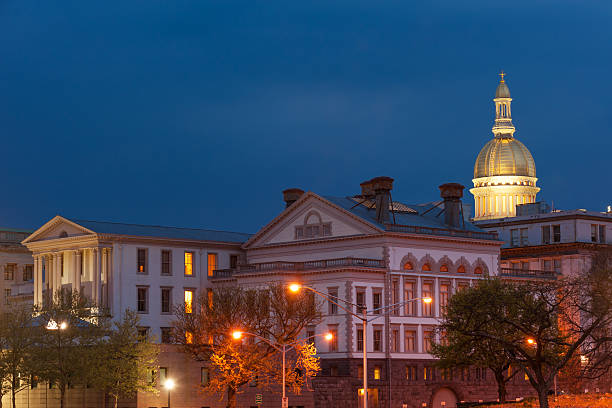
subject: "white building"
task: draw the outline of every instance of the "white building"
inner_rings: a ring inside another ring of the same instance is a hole
[[[31,231],[2,228],[0,230],[0,314],[4,308],[13,304],[28,303],[32,303],[33,293],[33,260],[31,254],[20,242],[29,235]]]

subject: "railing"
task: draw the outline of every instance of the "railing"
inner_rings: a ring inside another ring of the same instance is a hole
[[[534,279],[557,279],[558,273],[554,271],[536,270],[523,269],[507,268],[500,268],[500,276],[503,277],[529,278]]]
[[[212,278],[230,278],[236,274],[247,273],[267,272],[272,271],[289,271],[296,272],[310,270],[314,270],[349,267],[372,268],[385,268],[384,261],[379,259],[357,258],[348,257],[342,258],[322,260],[317,260],[301,262],[293,262],[279,261],[239,265],[237,269],[232,269],[214,270]]]
[[[386,230],[388,231],[405,233],[420,234],[434,235],[454,237],[459,237],[490,240],[498,240],[498,236],[496,232],[474,231],[461,230],[426,227],[391,224],[385,224]]]

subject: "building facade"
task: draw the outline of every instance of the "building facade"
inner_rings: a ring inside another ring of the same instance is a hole
[[[7,307],[24,303],[31,304],[33,297],[33,259],[30,252],[20,243],[32,232],[25,230],[18,230],[4,228],[0,230],[0,313]]]

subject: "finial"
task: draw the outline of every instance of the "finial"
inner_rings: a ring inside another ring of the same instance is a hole
[[[501,78],[500,82],[502,82],[503,84],[504,80],[504,76],[507,75],[502,69],[501,72],[498,74]]]

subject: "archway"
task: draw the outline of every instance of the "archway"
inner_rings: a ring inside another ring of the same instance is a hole
[[[457,398],[454,392],[449,388],[444,387],[437,390],[434,394],[432,400],[432,408],[457,408]]]

